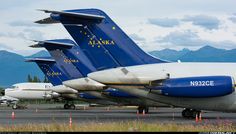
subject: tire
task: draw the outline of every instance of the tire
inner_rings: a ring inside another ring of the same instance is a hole
[[[146,114],[149,113],[149,108],[147,107],[146,106],[145,111]]]
[[[190,109],[186,109],[182,111],[182,115],[184,118],[188,118],[192,117],[192,111]]]
[[[71,104],[70,107],[70,109],[76,110],[74,109],[76,108],[74,104]]]
[[[70,105],[68,104],[64,104],[64,109],[69,109],[70,107]]]
[[[12,108],[13,109],[17,109],[18,108],[17,105],[13,105]]]
[[[186,118],[186,109],[182,111],[182,117]]]
[[[143,109],[145,108],[141,107],[138,107],[138,111],[140,115],[141,114],[143,113]]]

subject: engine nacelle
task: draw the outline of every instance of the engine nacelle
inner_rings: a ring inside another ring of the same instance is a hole
[[[81,91],[98,91],[105,90],[103,89],[107,86],[103,84],[93,80],[89,78],[78,78],[80,79],[76,79],[65,81],[64,80],[63,84],[71,88]]]
[[[60,94],[56,92],[52,92],[51,94],[52,98],[56,98],[60,97]]]
[[[98,98],[87,93],[79,93],[79,97],[83,99],[98,99]]]
[[[47,95],[43,95],[44,99],[48,99],[46,100],[51,99],[53,98],[51,94],[45,94]]]
[[[121,97],[128,98],[136,98],[138,97],[129,94],[125,92],[123,92],[119,90],[111,88],[105,90],[101,93],[103,94],[111,97],[116,97],[123,98]]]
[[[43,95],[44,99],[54,99],[60,97],[60,94],[56,92],[53,92]]]
[[[73,94],[74,92],[74,94],[78,93],[78,91],[71,88],[67,87],[63,85],[57,85],[59,86],[54,86],[49,89],[52,90],[54,92],[61,94]]]
[[[152,86],[149,87],[153,93],[157,93],[168,96],[177,97],[191,97],[195,98],[212,97],[217,97],[226,95],[230,94],[235,91],[234,86],[234,81],[232,77],[226,76],[204,76],[202,77],[192,77],[180,78],[168,79],[158,83],[152,83]]]

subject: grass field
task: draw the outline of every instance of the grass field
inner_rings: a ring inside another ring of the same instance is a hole
[[[103,123],[97,123],[95,122],[83,124],[72,124],[72,127],[68,124],[59,124],[55,123],[51,124],[30,124],[26,125],[4,126],[0,126],[0,131],[3,132],[27,132],[31,131],[36,132],[79,132],[77,131],[85,132],[83,131],[90,132],[98,131],[115,132],[132,131],[159,132],[213,132],[211,131],[218,132],[236,132],[236,125],[229,121],[221,121],[215,124],[202,123],[190,124],[192,125],[169,123],[170,124],[156,123],[146,123],[139,121],[134,121],[130,122],[125,122]]]

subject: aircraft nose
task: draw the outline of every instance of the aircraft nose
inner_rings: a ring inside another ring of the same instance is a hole
[[[9,88],[6,88],[4,91],[4,95],[10,96],[11,95],[10,91],[13,89]]]

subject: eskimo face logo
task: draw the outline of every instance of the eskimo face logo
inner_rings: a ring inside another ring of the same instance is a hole
[[[61,76],[63,74],[60,72],[47,72],[47,76],[53,76],[51,77],[57,76]]]
[[[115,45],[115,42],[112,40],[104,40],[101,38],[98,40],[91,38],[90,37],[90,42],[89,40],[88,45],[91,45],[92,47],[96,46],[100,47],[102,45]]]

